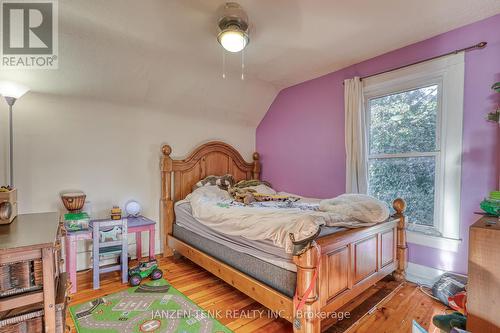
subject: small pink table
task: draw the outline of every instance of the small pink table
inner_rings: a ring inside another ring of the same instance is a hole
[[[71,293],[76,293],[77,289],[77,280],[76,276],[77,260],[77,243],[79,240],[92,239],[92,230],[83,230],[81,231],[72,232],[68,231],[65,238],[66,264],[66,271],[69,276],[72,286]],[[141,232],[145,231],[149,231],[149,255],[150,259],[155,259],[155,222],[142,216],[138,217],[131,217],[127,218],[128,233],[135,233],[136,241],[136,253],[139,260],[142,256],[142,247]]]

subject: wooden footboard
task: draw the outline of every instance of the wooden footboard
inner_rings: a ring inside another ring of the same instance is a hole
[[[404,279],[407,262],[407,253],[405,234],[405,220],[403,214],[406,205],[402,199],[396,199],[393,204],[396,213],[389,221],[372,227],[360,229],[353,229],[321,238],[304,253],[294,258],[297,268],[297,295],[294,305],[294,332],[317,332],[331,324],[339,317],[336,312],[344,305],[389,274],[393,273],[397,279]],[[298,310],[297,305],[305,294],[307,299],[303,308]],[[307,294],[313,282],[314,272],[318,271],[315,287]],[[319,254],[321,260],[316,260]]]
[[[162,187],[160,208],[164,256],[172,255],[174,251],[186,257],[293,323],[295,332],[308,333],[319,332],[332,322],[335,313],[344,305],[387,275],[393,273],[397,279],[404,279],[407,263],[407,255],[404,212],[405,202],[401,199],[396,199],[393,204],[396,214],[387,221],[371,227],[348,230],[320,238],[304,251],[293,259],[297,267],[296,297],[292,299],[183,242],[172,235],[174,216],[174,202],[183,199],[191,190],[192,185],[209,175],[222,175],[230,172],[237,180],[246,179],[259,179],[260,175],[259,155],[255,152],[252,163],[247,163],[235,149],[223,142],[210,142],[197,148],[184,160],[175,160],[170,157],[172,150],[168,145],[163,146],[161,164]]]

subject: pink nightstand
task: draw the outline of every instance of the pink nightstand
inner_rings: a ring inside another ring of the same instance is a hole
[[[85,231],[67,232],[65,239],[66,263],[66,270],[72,284],[71,293],[76,293],[77,289],[76,266],[77,268],[77,240],[92,239],[92,230],[83,230]],[[136,237],[136,253],[139,260],[142,256],[142,249],[141,232],[145,231],[149,231],[149,255],[150,259],[155,259],[155,222],[142,216],[138,217],[131,217],[127,218],[128,233],[135,233]]]

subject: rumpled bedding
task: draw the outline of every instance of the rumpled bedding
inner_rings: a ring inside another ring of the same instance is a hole
[[[306,239],[317,233],[321,225],[354,228],[370,226],[386,220],[389,215],[389,211],[384,203],[368,196],[358,197],[351,195],[342,195],[333,199],[326,200],[303,198],[297,202],[260,202],[249,205],[235,203],[227,191],[222,190],[215,186],[204,186],[193,191],[186,199],[191,205],[194,217],[201,223],[219,232],[233,236],[239,236],[254,240],[271,240],[275,246],[284,248],[287,253],[292,253],[293,247],[289,234],[293,234],[296,241]],[[377,205],[384,206],[386,210],[381,207],[377,209]]]
[[[335,198],[322,200],[319,205],[319,210],[338,215],[339,218],[346,217],[352,218],[365,223],[379,223],[385,221],[389,216],[390,212],[386,204],[379,200],[378,200],[371,196],[362,194],[344,194]]]

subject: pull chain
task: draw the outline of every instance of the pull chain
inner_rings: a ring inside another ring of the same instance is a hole
[[[226,77],[226,57],[225,53],[226,53],[224,49],[222,47],[222,78],[225,79]]]
[[[225,79],[226,79],[226,53],[224,49],[222,51],[222,78]],[[245,80],[245,63],[244,50],[242,50],[241,53],[241,80]]]
[[[241,80],[244,80],[245,78],[244,71],[245,67],[244,60],[244,48],[241,52]]]

